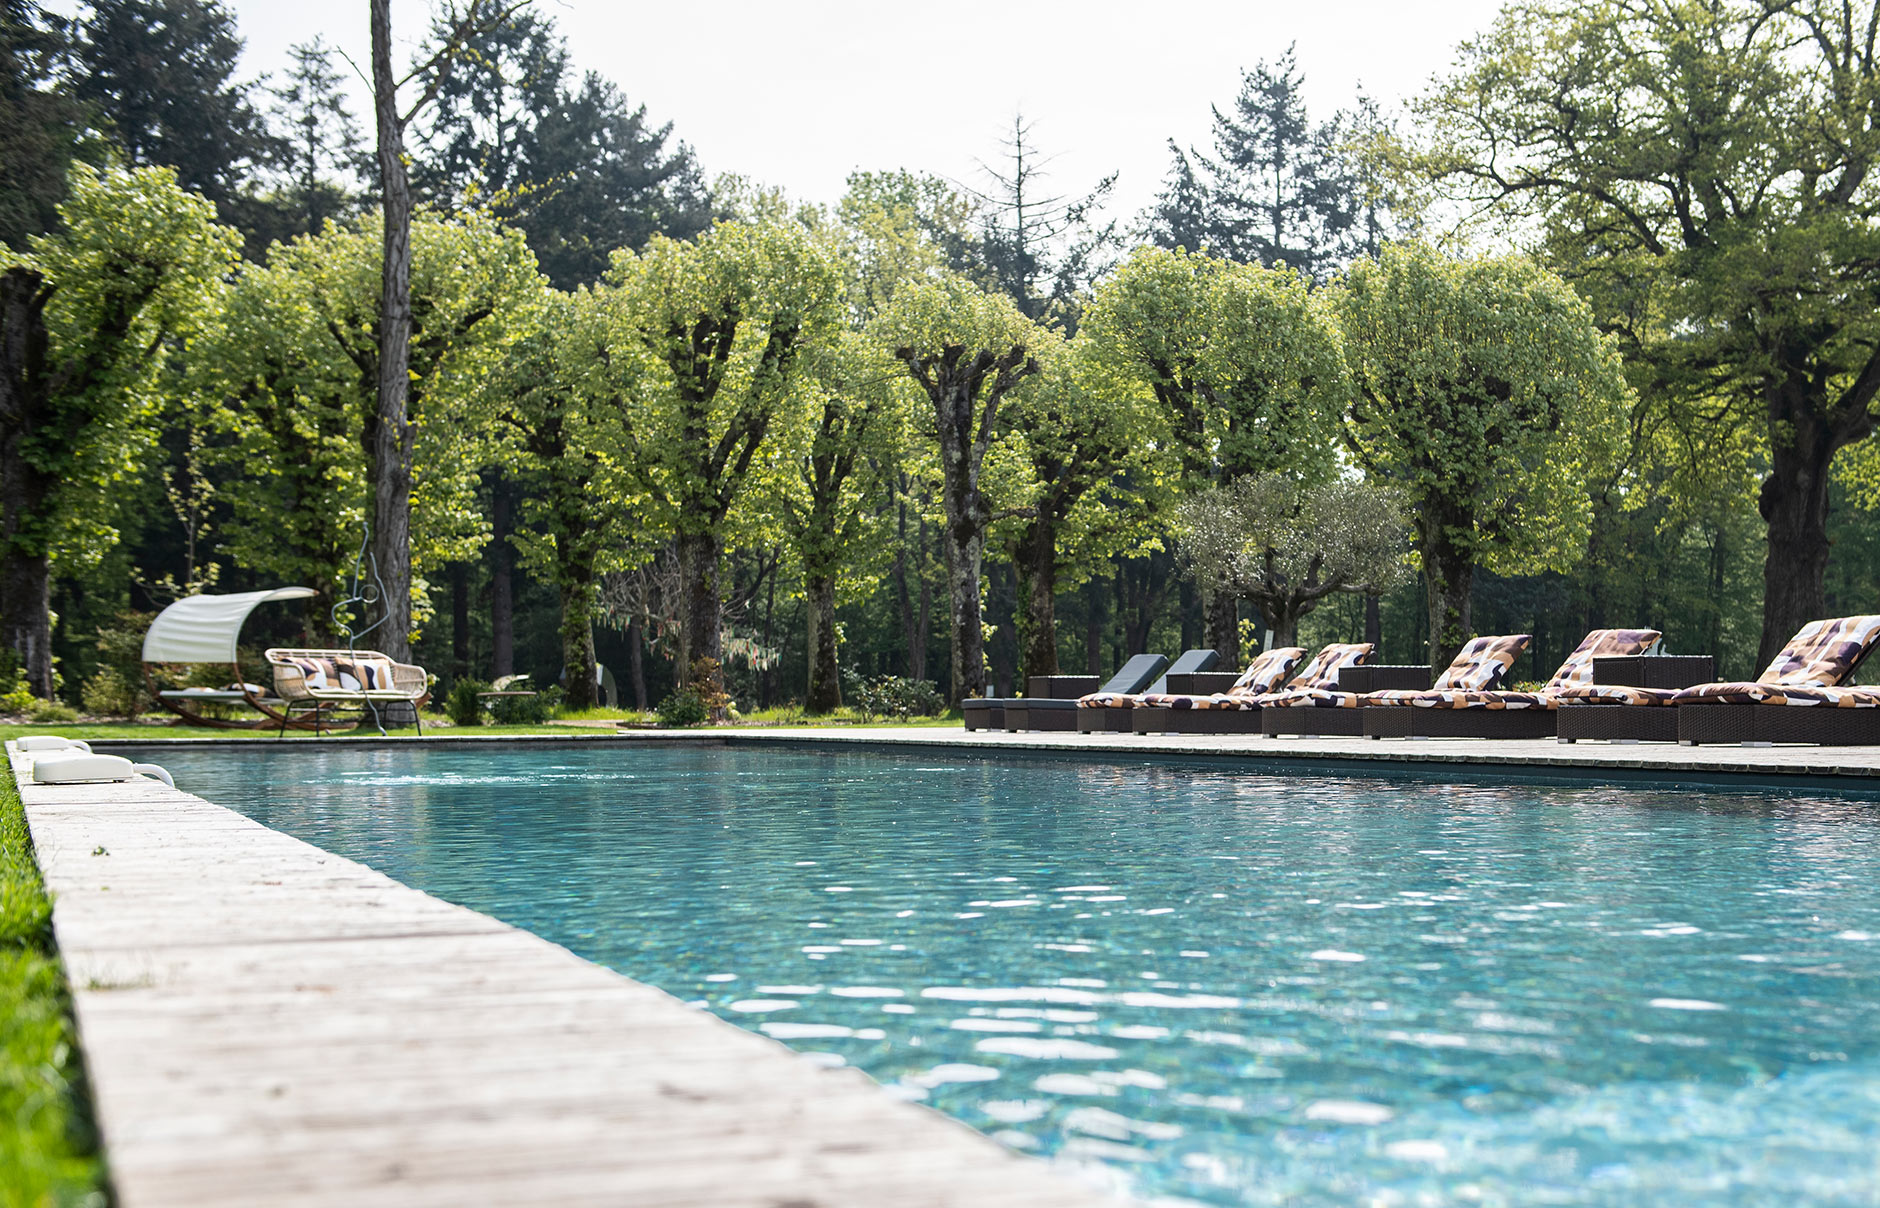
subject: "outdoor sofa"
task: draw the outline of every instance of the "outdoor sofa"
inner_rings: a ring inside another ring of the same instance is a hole
[[[1210,694],[1194,692],[1143,698],[1131,721],[1136,733],[1192,733],[1215,734],[1262,733],[1262,703],[1278,692],[1309,686],[1335,686],[1341,673],[1365,663],[1375,649],[1371,643],[1329,644],[1294,675],[1304,648],[1284,647],[1262,654],[1226,691]]]
[[[1142,695],[1168,693],[1172,679],[1181,682],[1198,675],[1211,674],[1219,662],[1219,652],[1210,648],[1188,650],[1181,654],[1164,674],[1142,693],[1117,693],[1099,692],[1087,694],[1075,702],[1075,724],[1078,731],[1086,733],[1106,732],[1127,733],[1131,731],[1131,718]]]
[[[1569,741],[1581,738],[1672,740],[1691,744],[1737,742],[1798,742],[1840,745],[1880,743],[1880,688],[1851,686],[1849,682],[1880,640],[1880,616],[1855,616],[1810,622],[1787,643],[1756,680],[1679,684],[1582,684],[1562,693],[1561,736]]]
[[[1057,716],[1045,712],[1052,706],[1045,706],[1038,712],[1043,725],[1032,725],[1032,706],[1041,700],[1063,701],[1065,709],[1074,709],[1077,699],[1094,691],[1140,693],[1169,666],[1166,656],[1146,653],[1133,656],[1101,687],[1094,676],[1033,676],[1027,681],[1028,696],[1003,698],[991,697],[971,697],[960,702],[965,730],[1024,728],[1075,729],[1075,715],[1067,712],[1062,720],[1069,724],[1057,725]]]
[[[382,652],[330,649],[270,648],[263,655],[271,669],[275,694],[283,702],[282,733],[289,724],[311,722],[317,734],[335,728],[335,712],[354,708],[378,718],[380,710],[409,706],[422,735],[422,719],[417,710],[429,699],[428,675],[422,667],[398,663]]]

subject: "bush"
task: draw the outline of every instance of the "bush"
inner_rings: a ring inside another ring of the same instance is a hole
[[[845,678],[844,690],[845,702],[866,720],[881,717],[902,720],[919,716],[934,716],[944,711],[945,703],[936,685],[930,681],[898,676],[886,675],[869,679],[850,672]]]
[[[81,703],[86,712],[95,715],[126,719],[133,719],[143,712],[149,701],[147,686],[140,681],[127,680],[123,673],[112,667],[102,667],[81,686]]]
[[[454,683],[444,702],[444,712],[453,725],[462,727],[479,726],[483,724],[483,711],[477,694],[489,690],[488,684],[480,680],[462,677]]]
[[[562,701],[564,695],[560,686],[553,686],[530,695],[491,698],[489,709],[492,719],[499,725],[539,725],[549,720]]]
[[[654,711],[660,725],[670,728],[678,728],[694,726],[704,723],[709,717],[710,711],[706,702],[699,692],[689,686],[675,691],[659,702]]]

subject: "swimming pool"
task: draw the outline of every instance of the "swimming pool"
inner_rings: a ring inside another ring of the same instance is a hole
[[[969,760],[774,749],[615,747],[578,750],[164,750],[178,784],[426,890],[514,923],[826,1061],[844,1061],[1021,1149],[1113,1169],[1138,1194],[1221,1204],[1875,1204],[1880,1188],[1880,807],[1869,801],[1746,793],[1690,794],[1629,787],[1503,787],[1332,777],[1282,779],[1212,767]]]

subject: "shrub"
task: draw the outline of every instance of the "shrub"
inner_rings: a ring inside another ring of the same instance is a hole
[[[944,700],[934,682],[893,675],[884,675],[870,679],[851,672],[844,686],[845,702],[866,720],[882,717],[903,720],[918,716],[934,716],[944,711]]]
[[[24,711],[29,721],[39,723],[60,723],[76,721],[80,715],[77,709],[58,701],[46,701],[35,698],[30,698],[30,704]]]
[[[486,682],[465,677],[458,679],[453,685],[444,702],[444,712],[453,725],[466,727],[483,725],[482,705],[476,694],[490,690]]]
[[[530,695],[491,698],[489,711],[493,720],[500,725],[537,725],[548,721],[561,704],[564,694],[560,686],[552,686]]]
[[[670,728],[695,726],[704,723],[710,715],[710,710],[701,694],[689,686],[675,691],[659,702],[654,711],[660,725]]]
[[[149,700],[147,686],[140,681],[127,680],[120,670],[105,665],[81,686],[81,703],[86,712],[95,715],[127,719],[133,719],[143,712]]]

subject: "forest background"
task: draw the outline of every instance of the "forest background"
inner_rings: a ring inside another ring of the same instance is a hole
[[[1276,47],[1215,110],[1212,146],[1177,148],[1155,207],[1127,222],[1103,218],[1108,180],[1059,189],[1021,116],[980,181],[948,181],[897,168],[857,173],[839,205],[806,206],[731,173],[709,179],[692,150],[605,77],[576,74],[548,13],[528,5],[446,5],[392,101],[412,198],[405,559],[412,590],[388,644],[450,680],[609,666],[628,705],[656,704],[709,657],[742,707],[838,703],[844,674],[935,679],[947,693],[1011,689],[1024,672],[1106,670],[1134,652],[1214,645],[1235,659],[1269,639],[1378,641],[1388,662],[1442,661],[1467,631],[1535,633],[1520,679],[1541,679],[1589,627],[1647,624],[1741,677],[1808,618],[1874,610],[1880,584],[1880,464],[1873,456],[1880,92],[1873,8],[1769,3],[1513,6],[1419,99],[1313,116],[1291,54]],[[0,0],[0,209],[7,565],[0,600],[20,687],[108,711],[132,708],[134,646],[150,613],[183,593],[305,583],[322,593],[300,617],[256,615],[251,639],[322,640],[395,456],[376,458],[387,167],[346,100],[343,61],[319,42],[298,47],[265,81],[238,80],[239,32],[225,8],[198,0],[101,0],[66,20],[26,0]]]

